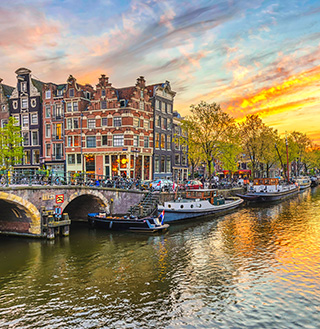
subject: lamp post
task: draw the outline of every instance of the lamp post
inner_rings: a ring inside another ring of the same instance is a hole
[[[84,115],[81,111],[80,120],[80,145],[81,161],[81,171],[83,174],[84,170],[84,163],[83,154],[82,137],[82,133],[83,117]]]

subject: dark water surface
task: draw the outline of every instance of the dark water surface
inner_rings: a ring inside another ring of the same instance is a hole
[[[320,328],[320,188],[307,191],[279,204],[245,207],[223,217],[206,219],[193,223],[171,225],[168,233],[159,236],[137,235],[130,233],[111,233],[99,230],[91,230],[84,224],[72,225],[70,237],[49,241],[45,241],[0,237],[0,328],[313,328]]]

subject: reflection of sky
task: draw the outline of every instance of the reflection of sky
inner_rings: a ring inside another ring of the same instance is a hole
[[[266,123],[282,131],[298,130],[305,132],[320,143],[320,134],[316,117],[320,118],[320,110],[317,105],[320,73],[319,47],[320,35],[320,7],[318,1],[278,0],[227,0],[137,0],[125,1],[99,0],[94,2],[73,0],[55,1],[30,0],[26,1],[14,0],[0,3],[0,58],[2,65],[1,77],[9,84],[15,84],[14,70],[22,66],[30,68],[37,77],[44,81],[65,82],[69,74],[76,76],[80,82],[96,83],[101,72],[109,75],[112,83],[118,87],[132,85],[139,75],[144,75],[150,84],[170,79],[173,89],[178,92],[176,99],[176,109],[186,115],[190,104],[203,100],[220,102],[222,107],[238,119],[249,113],[260,113]]]

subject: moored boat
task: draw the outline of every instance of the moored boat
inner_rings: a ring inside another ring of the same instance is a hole
[[[253,180],[253,185],[249,187],[248,193],[244,195],[238,194],[238,196],[247,201],[256,202],[260,202],[277,201],[291,196],[295,194],[299,191],[299,187],[297,183],[296,184],[292,183],[281,184],[278,178],[258,178]]]
[[[296,179],[295,182],[299,184],[298,185],[300,189],[300,190],[304,190],[310,187],[311,185],[311,179],[308,177],[301,177],[300,179],[300,177]]]
[[[243,203],[242,199],[238,197],[230,197],[226,198],[219,196],[217,190],[203,189],[198,190],[191,190],[186,192],[186,197],[166,202],[162,205],[158,205],[158,214],[165,210],[165,222],[171,222],[181,220],[185,220],[204,216],[212,214],[226,212],[239,206]]]
[[[159,217],[151,217],[139,218],[131,215],[129,216],[118,217],[114,216],[109,216],[105,213],[88,213],[88,221],[91,227],[100,227],[109,230],[121,230],[139,232],[145,232],[154,233],[164,231],[168,229],[169,225],[163,223],[163,215]]]

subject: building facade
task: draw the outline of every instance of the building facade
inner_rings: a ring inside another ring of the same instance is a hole
[[[40,169],[41,164],[40,159],[42,152],[42,92],[43,82],[31,78],[31,70],[24,68],[20,68],[14,72],[17,74],[17,84],[10,97],[9,102],[10,115],[13,116],[21,127],[23,140],[24,154],[21,164],[14,167],[33,170]]]
[[[43,87],[42,100],[43,98],[43,116],[42,137],[43,135],[42,144],[42,148],[43,152],[42,157],[45,167],[57,175],[62,175],[65,170],[65,126],[64,117],[65,109],[64,92],[66,88],[65,84],[58,85],[51,83],[46,83]]]
[[[166,81],[165,83],[152,85],[148,86],[148,92],[151,98],[153,110],[154,129],[153,130],[154,139],[153,158],[153,179],[162,178],[168,178],[172,179],[172,168],[173,154],[172,150],[173,126],[173,103],[176,93],[171,90],[170,82]]]
[[[9,108],[9,99],[14,89],[14,88],[9,86],[2,83],[3,80],[0,77],[0,127],[3,128],[8,122],[8,120],[10,115]]]

